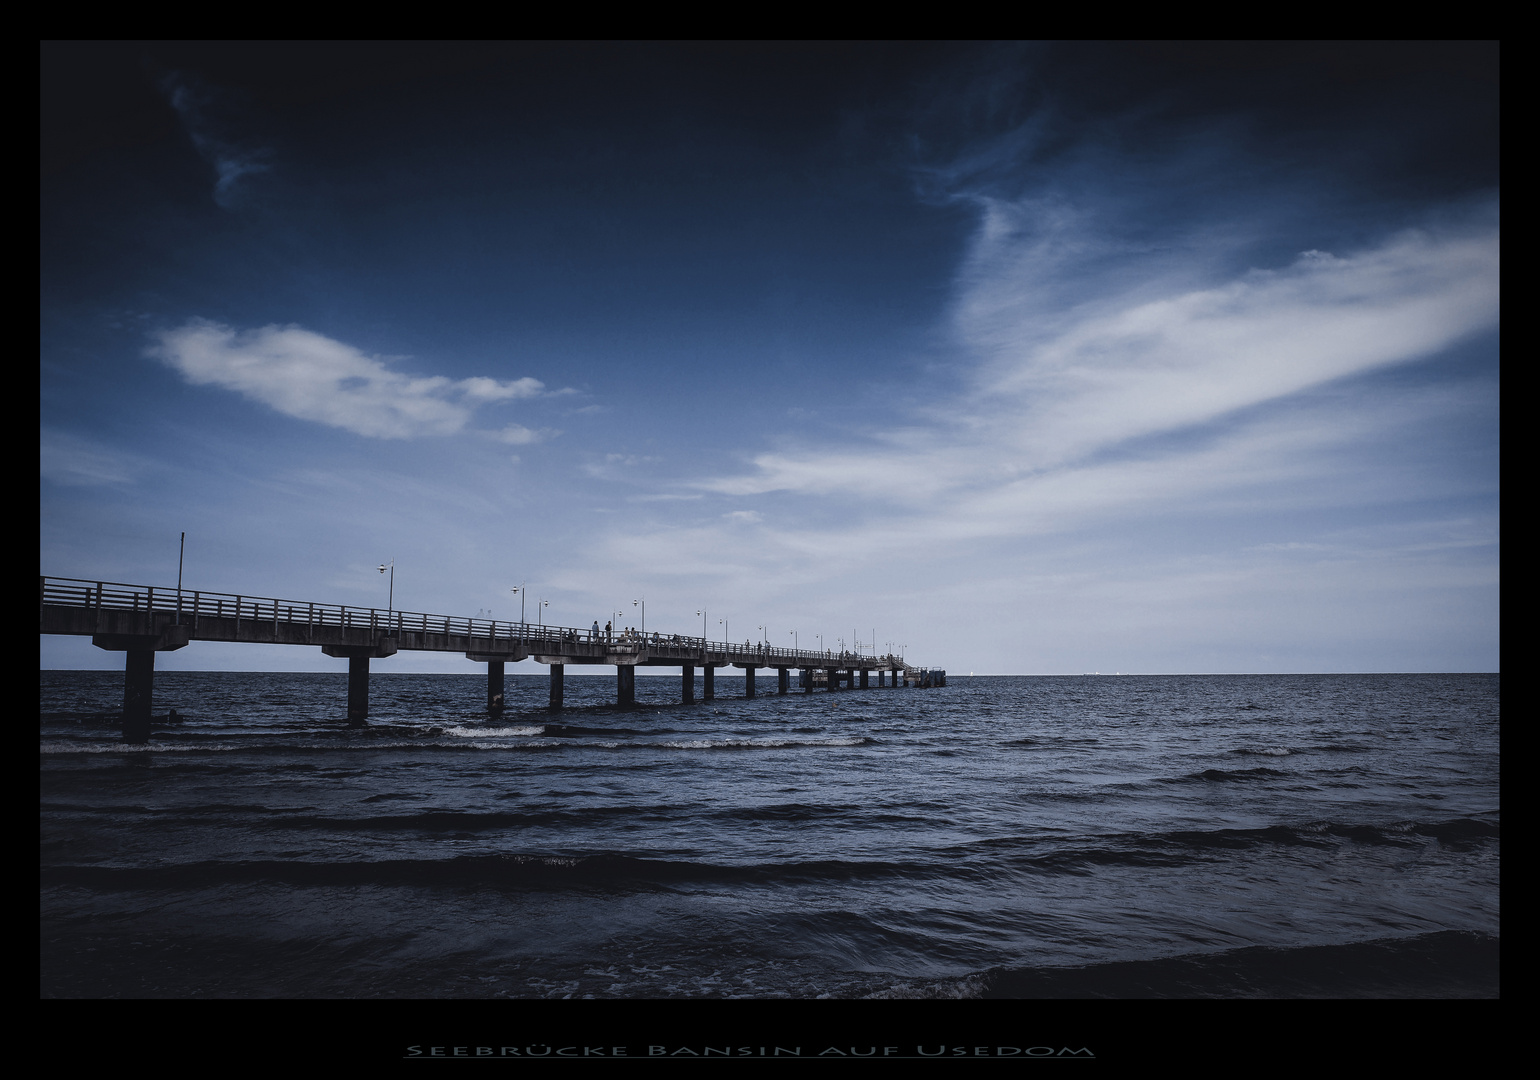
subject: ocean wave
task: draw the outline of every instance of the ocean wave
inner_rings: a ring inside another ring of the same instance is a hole
[[[162,891],[261,881],[309,887],[398,885],[449,888],[567,889],[576,888],[632,889],[690,884],[774,884],[846,882],[897,876],[916,877],[928,871],[920,864],[831,860],[734,866],[705,862],[646,859],[622,854],[504,854],[432,859],[321,862],[276,860],[213,861],[149,867],[115,867],[99,865],[46,866],[41,872],[42,886],[75,886],[107,891]]]
[[[441,729],[444,735],[466,738],[487,738],[547,735],[546,725],[519,727],[476,727],[458,726]]]
[[[768,737],[752,738],[704,738],[677,740],[623,742],[611,741],[590,744],[609,749],[634,748],[692,750],[744,750],[777,749],[796,747],[848,747],[877,744],[878,740],[867,736],[847,736],[818,739],[801,739]]]
[[[780,736],[726,738],[706,737],[685,739],[617,738],[571,741],[571,730],[557,733],[535,728],[432,727],[412,730],[409,739],[400,738],[400,730],[358,729],[341,732],[321,731],[290,734],[251,734],[173,741],[153,739],[146,744],[128,745],[116,739],[48,740],[40,742],[40,755],[97,754],[115,755],[235,752],[281,754],[329,753],[341,749],[475,751],[521,751],[602,749],[727,750],[755,750],[803,747],[851,747],[877,744],[879,740],[869,736],[834,736],[819,738]],[[616,735],[617,731],[596,729],[586,734]]]
[[[1171,783],[1246,781],[1263,781],[1281,778],[1293,778],[1293,774],[1261,766],[1249,769],[1235,770],[1209,769],[1162,782]]]
[[[1387,847],[1419,847],[1432,840],[1446,846],[1463,848],[1500,839],[1500,823],[1476,817],[1430,822],[1409,821],[1386,825],[1322,821],[1293,825],[1276,825],[1245,829],[1182,830],[1151,833],[1120,833],[1082,840],[1065,836],[996,838],[958,847],[964,862],[974,862],[971,853],[988,852],[999,867],[1075,873],[1097,867],[1120,866],[1153,867],[1183,865],[1221,852],[1270,847],[1297,847],[1329,849],[1346,842]]]
[[[1442,931],[1410,937],[1284,948],[1258,946],[1213,953],[1063,967],[993,969],[980,979],[979,997],[1018,999],[1193,999],[1216,998],[1286,999],[1412,999],[1445,998],[1483,999],[1500,997],[1499,937],[1473,931]]]

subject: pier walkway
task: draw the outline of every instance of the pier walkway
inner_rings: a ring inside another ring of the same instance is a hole
[[[694,701],[696,667],[703,669],[703,699],[715,698],[715,671],[724,667],[744,670],[743,697],[754,697],[757,670],[775,669],[779,695],[791,692],[791,671],[801,669],[801,689],[811,693],[817,681],[831,690],[868,686],[875,671],[877,687],[919,684],[919,672],[898,656],[779,648],[747,642],[739,644],[671,634],[630,635],[534,624],[42,576],[40,580],[40,633],[87,636],[101,649],[126,652],[123,738],[131,743],[148,741],[155,652],[177,650],[197,640],[319,647],[327,655],[349,661],[348,720],[359,725],[367,719],[369,661],[407,650],[462,653],[469,659],[487,664],[487,711],[496,716],[503,710],[505,664],[532,658],[550,669],[550,708],[561,709],[567,665],[608,665],[616,668],[617,704],[635,704],[635,668],[659,666],[681,668],[680,696],[683,704]],[[944,673],[925,672],[925,685],[944,685]]]

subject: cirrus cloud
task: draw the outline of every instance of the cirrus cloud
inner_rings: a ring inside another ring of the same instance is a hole
[[[741,497],[779,491],[807,494],[845,493],[851,477],[888,472],[909,478],[904,485],[879,485],[869,493],[885,501],[934,503],[944,493],[996,489],[1083,468],[1092,458],[1152,437],[1171,436],[1351,376],[1424,358],[1498,325],[1499,239],[1495,226],[1403,233],[1371,248],[1338,257],[1311,249],[1283,268],[1254,270],[1200,290],[1143,280],[1132,293],[1095,294],[1067,312],[1046,310],[1031,300],[1044,279],[1065,269],[1061,257],[1032,254],[1037,243],[999,224],[995,211],[985,217],[955,313],[957,337],[979,364],[967,382],[916,426],[875,432],[866,444],[760,453],[747,474],[713,477],[695,485],[706,491]]]

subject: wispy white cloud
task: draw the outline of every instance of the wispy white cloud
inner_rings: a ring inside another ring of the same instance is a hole
[[[1065,462],[1122,440],[1193,425],[1368,369],[1424,358],[1497,323],[1499,250],[1496,228],[1489,226],[1443,233],[1411,232],[1341,259],[1312,250],[1280,270],[1255,270],[1218,286],[1148,298],[1148,283],[1135,303],[1120,297],[1095,298],[1045,332],[1035,313],[979,301],[978,295],[1010,289],[1030,294],[1032,270],[1017,263],[999,280],[980,282],[958,313],[961,335],[987,360],[973,401],[981,407],[993,402],[1026,423],[1010,441],[1027,468]],[[984,252],[978,261],[1013,263],[1008,254]],[[985,247],[1010,249],[1009,238],[987,240]]]
[[[482,376],[457,381],[441,376],[413,376],[392,370],[382,358],[368,356],[353,346],[295,326],[269,326],[242,332],[208,320],[194,319],[181,327],[160,333],[148,354],[165,362],[193,384],[215,386],[235,391],[293,417],[313,421],[374,438],[398,438],[454,434],[467,428],[475,405],[536,396],[544,385],[530,377],[504,382]],[[497,435],[504,442],[520,444],[538,441],[539,434],[514,424]]]
[[[495,435],[498,441],[512,445],[527,445],[541,441],[545,436],[540,432],[520,425],[514,424],[506,427]]]
[[[610,481],[629,480],[638,467],[654,465],[662,459],[656,456],[612,452],[604,455],[602,459],[596,459],[583,463],[582,470],[593,479]]]
[[[102,446],[84,438],[45,427],[40,430],[40,476],[52,482],[69,486],[123,485],[133,483],[143,468],[143,462],[121,451]]]
[[[809,581],[875,564],[923,563],[935,552],[941,563],[955,563],[959,552],[1000,540],[1019,541],[1109,527],[1128,537],[1159,519],[1200,521],[1233,513],[1267,514],[1362,506],[1380,502],[1494,493],[1470,490],[1462,476],[1437,476],[1414,454],[1376,463],[1371,473],[1345,467],[1367,446],[1415,446],[1420,435],[1460,415],[1472,423],[1494,406],[1486,388],[1449,386],[1402,391],[1370,401],[1336,395],[1222,428],[1204,438],[1141,453],[1080,462],[990,482],[922,487],[925,497],[911,505],[857,509],[820,523],[778,515],[774,525],[757,523],[753,548],[745,551],[740,530],[752,517],[737,511],[718,521],[631,531],[603,550],[605,563],[645,574],[649,566],[676,565],[707,576],[734,577],[754,569],[777,581]],[[867,473],[907,483],[909,473]]]
[[[1047,310],[1034,297],[1038,278],[1066,265],[1058,251],[1033,258],[1041,239],[1000,226],[987,213],[955,307],[956,336],[978,365],[966,383],[928,412],[929,425],[881,432],[863,444],[757,454],[752,473],[705,479],[702,490],[743,496],[782,491],[813,495],[852,492],[851,477],[889,475],[904,482],[869,485],[867,495],[889,500],[934,503],[946,494],[980,487],[1006,493],[1028,476],[1040,488],[1055,470],[1084,474],[1086,460],[1141,439],[1182,432],[1347,376],[1426,357],[1497,323],[1498,313],[1498,239],[1495,227],[1403,234],[1375,247],[1339,257],[1311,250],[1283,268],[1252,271],[1213,287],[1159,292],[1159,282],[1144,281],[1110,297],[1093,289],[1072,311]]]
[[[162,79],[161,86],[198,152],[215,170],[214,200],[221,207],[232,209],[240,200],[245,182],[251,177],[271,171],[273,154],[271,148],[260,145],[230,121],[221,105],[228,105],[215,90],[195,77],[181,72],[172,72]]]
[[[534,397],[539,395],[543,389],[543,383],[527,376],[510,382],[502,382],[486,377],[473,377],[459,381],[456,385],[467,398],[483,401],[498,401]]]

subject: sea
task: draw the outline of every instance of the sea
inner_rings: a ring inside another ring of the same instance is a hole
[[[43,999],[302,999],[902,1001],[1181,999],[1496,999],[1499,995],[1499,676],[1494,674],[955,676],[944,687],[777,691],[773,676],[746,699],[741,679],[720,674],[716,700],[679,704],[679,677],[637,677],[635,707],[616,707],[614,674],[566,676],[566,709],[549,712],[544,675],[509,675],[505,712],[488,716],[484,674],[373,674],[368,727],[346,726],[346,674],[157,672],[153,736],[144,747],[121,743],[122,673],[48,670],[40,673],[40,992]]]

